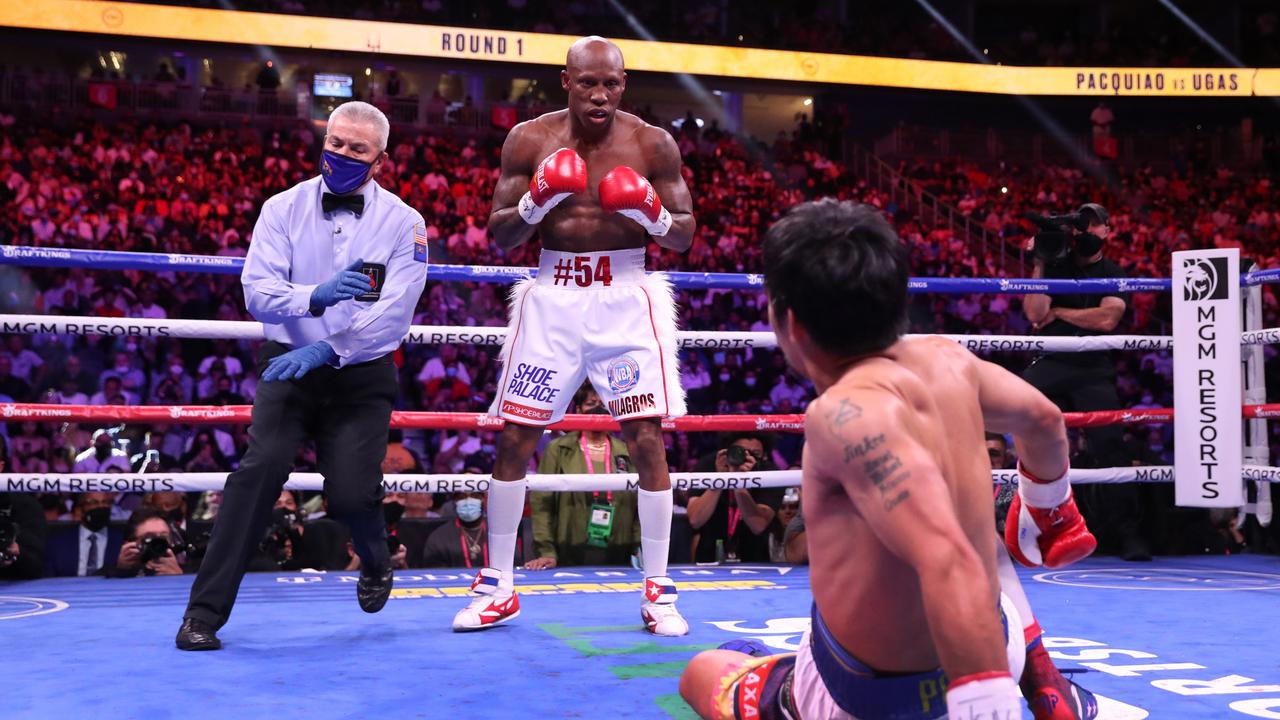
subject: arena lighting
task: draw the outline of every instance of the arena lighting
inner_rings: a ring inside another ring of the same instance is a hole
[[[1242,68],[1035,67],[939,61],[618,39],[630,69],[636,71],[836,85],[850,85],[1003,95],[1198,97],[1280,96],[1280,68]],[[0,2],[0,26],[41,30],[254,46],[264,62],[277,47],[474,61],[563,66],[566,47],[578,38],[566,35],[237,11],[225,0],[215,9],[89,0],[27,0],[23,2]]]
[[[1235,67],[1243,68],[1244,64],[1197,23],[1188,16],[1170,0],[1158,0],[1160,4],[1167,9],[1185,25],[1190,29],[1204,42],[1208,45],[1221,57]]]
[[[1158,0],[1164,7],[1218,54],[1222,58],[1233,66],[1239,68],[1245,68],[1244,63],[1224,46],[1206,30],[1191,18],[1170,0]],[[1280,99],[1271,98],[1271,103],[1280,108]],[[1200,130],[1200,125],[1195,129]]]
[[[1099,183],[1111,188],[1116,184],[1114,174],[1102,168],[1077,146],[1068,132],[1033,100],[1022,95],[1013,95],[1020,105],[1040,123],[1042,127],[1072,158],[1075,164]],[[980,51],[944,16],[926,0],[915,0],[919,5],[937,21],[976,62],[986,65],[992,64],[990,58]]]
[[[693,76],[687,73],[675,73],[676,80],[702,104],[708,109],[718,114],[723,110],[723,105],[715,98],[710,90]],[[657,38],[627,9],[617,0],[609,0],[609,4],[640,37],[649,42],[657,42]],[[700,119],[697,126],[703,126]]]

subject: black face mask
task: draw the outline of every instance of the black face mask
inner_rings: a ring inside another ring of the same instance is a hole
[[[383,504],[384,515],[385,521],[388,525],[397,523],[402,517],[406,507],[401,503],[395,502]]]
[[[184,513],[181,507],[176,507],[166,513],[168,519],[171,524],[180,524],[184,517]]]
[[[110,457],[112,448],[109,446],[95,446],[95,455],[98,461],[103,461]]]
[[[1086,232],[1078,235],[1075,239],[1075,251],[1078,257],[1083,258],[1088,258],[1093,256],[1099,252],[1103,247],[1105,240],[1091,233]]]
[[[111,508],[107,507],[95,508],[84,513],[82,521],[83,526],[92,532],[98,532],[107,526],[110,520],[111,512]]]

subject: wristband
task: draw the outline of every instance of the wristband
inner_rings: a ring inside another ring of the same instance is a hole
[[[1044,509],[1056,507],[1068,501],[1072,495],[1068,474],[1070,469],[1069,465],[1058,478],[1051,480],[1043,480],[1029,473],[1019,460],[1017,467],[1019,474],[1030,482],[1019,482],[1019,493],[1026,504],[1032,507]]]

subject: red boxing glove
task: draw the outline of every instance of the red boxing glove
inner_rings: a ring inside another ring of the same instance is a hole
[[[1005,543],[1012,557],[1026,567],[1040,567],[1057,568],[1069,565],[1087,557],[1097,548],[1096,539],[1089,531],[1074,501],[1067,473],[1052,481],[1044,481],[1030,475],[1019,462],[1018,469],[1021,479],[1018,493],[1013,499],[1006,518]]]
[[[664,236],[670,229],[672,222],[671,214],[663,207],[660,199],[649,181],[628,166],[619,166],[610,171],[599,183],[598,192],[601,205],[604,210],[621,214],[637,222],[651,235],[657,237]]]
[[[560,148],[540,162],[530,182],[530,190],[521,199],[518,204],[518,211],[523,220],[529,224],[538,224],[547,213],[569,195],[584,192],[587,187],[587,170],[585,162],[576,152],[568,148]]]

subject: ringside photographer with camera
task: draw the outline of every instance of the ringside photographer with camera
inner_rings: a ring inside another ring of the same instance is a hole
[[[39,579],[43,572],[47,527],[43,511],[38,501],[31,495],[12,493],[0,493],[0,580]],[[0,472],[7,472],[7,445],[0,437]]]
[[[118,578],[161,575],[180,575],[184,572],[176,556],[186,548],[176,542],[164,513],[152,507],[144,506],[132,513],[126,523],[125,532],[125,541],[121,546],[115,566],[107,571],[107,576]]]
[[[726,561],[769,562],[769,531],[776,518],[785,491],[781,488],[747,489],[739,487],[732,490],[691,490],[687,508],[690,526],[697,536],[693,552],[695,563]],[[770,458],[771,438],[761,433],[728,433],[722,437],[717,451],[702,458],[694,468],[695,472],[711,472],[749,473],[776,469]]]
[[[1032,278],[1077,280],[1127,277],[1121,266],[1103,256],[1110,231],[1108,211],[1097,203],[1083,204],[1076,213],[1054,216],[1027,216],[1040,227],[1030,246],[1034,260]],[[1044,353],[1035,358],[1022,376],[1064,411],[1092,411],[1120,409],[1121,405],[1116,388],[1115,368],[1109,351]],[[1081,510],[1098,536],[1101,551],[1120,554],[1126,560],[1151,560],[1149,545],[1140,532],[1143,512],[1138,484],[1128,483],[1116,485],[1089,485],[1078,489]],[[1126,300],[1117,295],[1071,293],[1054,295],[1028,294],[1023,298],[1023,309],[1036,334],[1058,336],[1088,336],[1110,334],[1119,326],[1127,307]],[[1129,465],[1124,452],[1122,427],[1116,425],[1084,429],[1089,458],[1078,455],[1072,460],[1084,466],[1109,467]]]

